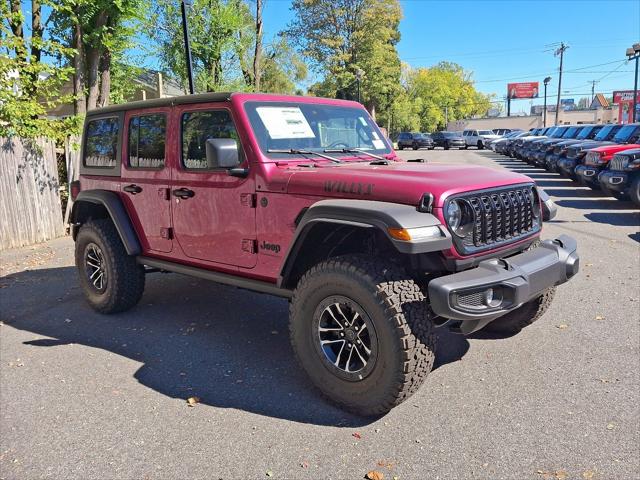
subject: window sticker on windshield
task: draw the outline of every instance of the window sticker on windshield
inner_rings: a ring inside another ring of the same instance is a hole
[[[361,116],[360,115],[359,120],[363,126],[367,126],[367,123],[364,117]]]
[[[372,129],[371,133],[375,140],[380,140],[380,138],[378,134],[374,131]]]
[[[373,145],[376,149],[384,149],[385,147],[385,145],[383,141],[378,139],[376,139],[372,141]]]
[[[316,137],[300,108],[296,107],[258,107],[256,110],[267,130],[271,139],[313,138]]]

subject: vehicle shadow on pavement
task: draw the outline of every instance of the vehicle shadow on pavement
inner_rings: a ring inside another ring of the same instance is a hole
[[[62,345],[77,344],[105,350],[143,363],[134,376],[143,385],[169,397],[181,399],[198,396],[202,405],[239,409],[257,414],[311,424],[347,427],[363,426],[373,422],[377,418],[364,418],[348,414],[323,400],[296,363],[288,338],[288,304],[286,300],[174,274],[148,274],[145,293],[138,306],[128,312],[102,316],[89,308],[77,283],[75,267],[63,267],[19,272],[0,278],[0,301],[3,321],[14,328],[34,333],[39,337],[23,343],[37,348],[54,348]],[[460,359],[470,347],[466,338],[454,335],[443,328],[437,330],[440,354],[436,358],[436,368]]]

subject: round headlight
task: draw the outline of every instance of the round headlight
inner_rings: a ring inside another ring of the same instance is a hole
[[[538,219],[541,217],[541,209],[540,198],[538,192],[536,188],[533,189],[532,202],[532,211],[535,218]]]
[[[448,204],[446,211],[446,220],[448,225],[451,229],[455,231],[460,225],[462,218],[462,211],[457,201],[453,201]]]

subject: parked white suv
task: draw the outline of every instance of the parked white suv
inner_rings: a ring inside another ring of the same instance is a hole
[[[483,149],[491,139],[493,140],[501,137],[490,130],[463,130],[463,137],[466,143],[466,147],[473,146],[477,147],[479,149]]]

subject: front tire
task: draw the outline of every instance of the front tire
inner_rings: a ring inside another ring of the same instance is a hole
[[[446,150],[449,150],[450,147],[448,143],[445,143],[443,147],[445,151]]]
[[[485,147],[484,146],[482,141],[478,141],[477,145],[477,149],[480,150],[481,150]]]
[[[483,330],[490,332],[505,334],[514,334],[518,333],[524,328],[530,325],[539,319],[546,311],[550,305],[554,297],[556,291],[556,287],[551,287],[545,291],[538,297],[524,304],[515,310],[489,323]]]
[[[300,280],[292,298],[290,309],[290,336],[293,349],[300,364],[316,387],[329,399],[344,409],[363,416],[384,414],[413,394],[423,382],[432,368],[435,356],[435,339],[431,312],[420,288],[401,268],[389,265],[381,260],[355,255],[347,255],[322,262],[311,268]]]
[[[139,300],[143,294],[145,283],[145,274],[143,265],[137,264],[135,257],[128,255],[112,221],[108,219],[97,219],[85,223],[80,229],[77,236],[75,246],[75,259],[81,287],[90,306],[98,312],[107,314],[125,311],[133,307]]]

